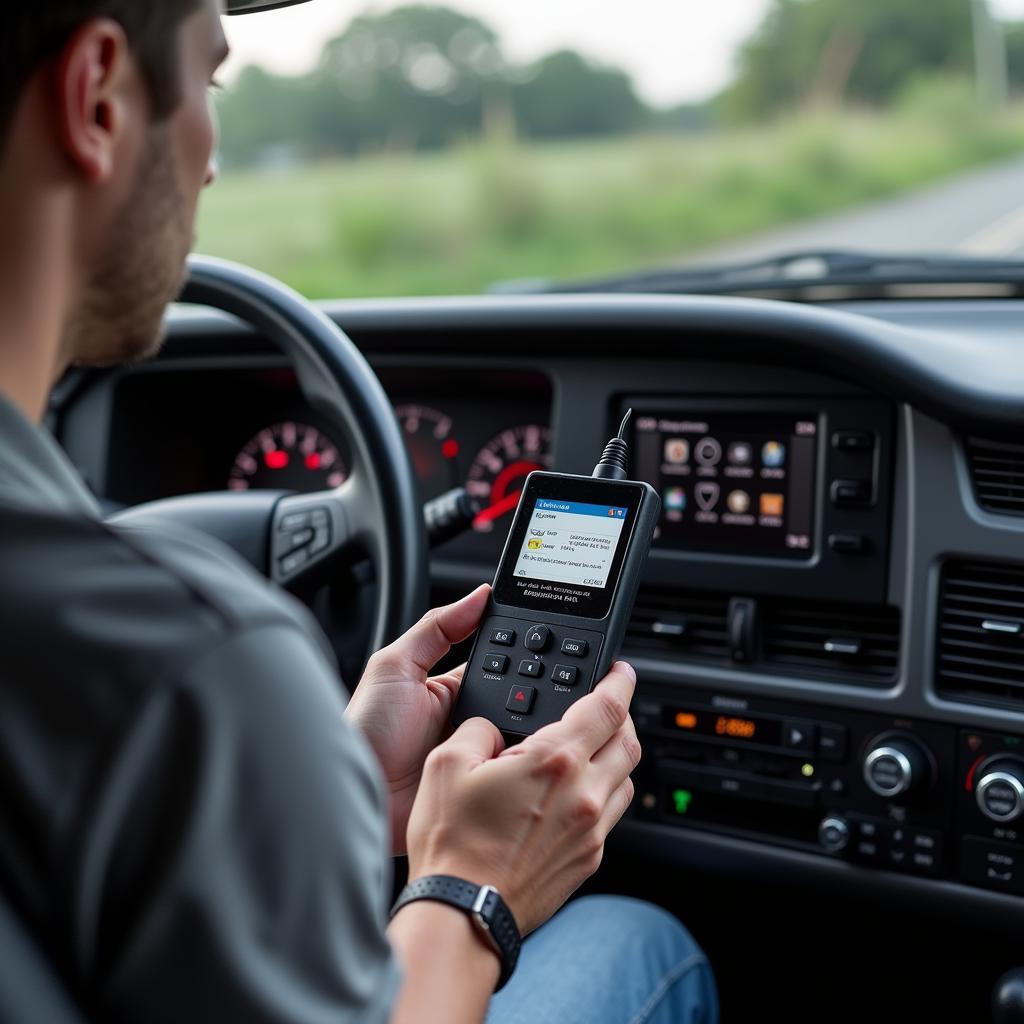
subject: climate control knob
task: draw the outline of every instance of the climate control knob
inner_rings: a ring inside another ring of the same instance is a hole
[[[1011,759],[998,759],[989,763],[979,772],[980,776],[975,788],[976,799],[979,809],[990,820],[1002,823],[1013,821],[1024,813],[1024,764]]]
[[[847,846],[850,836],[850,829],[844,818],[830,815],[823,819],[818,828],[818,839],[820,844],[825,851],[831,854],[839,853]]]
[[[886,799],[894,799],[906,795],[926,781],[930,772],[928,756],[920,744],[915,740],[905,736],[895,736],[878,739],[864,760],[863,775],[867,786],[877,795]]]

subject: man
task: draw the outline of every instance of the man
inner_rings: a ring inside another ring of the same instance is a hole
[[[101,365],[142,358],[156,349],[164,308],[180,286],[200,190],[212,181],[213,127],[206,93],[226,51],[216,0],[8,0],[0,46],[0,439],[0,897],[33,935],[87,1019],[109,1022],[306,1022],[712,1020],[716,1001],[707,962],[682,928],[658,909],[615,898],[577,901],[526,944],[518,973],[493,1001],[503,961],[464,910],[434,899],[408,903],[387,924],[391,853],[408,852],[411,880],[441,875],[496,888],[523,934],[543,924],[599,864],[605,837],[630,802],[639,746],[627,712],[636,677],[622,662],[560,721],[508,751],[491,723],[471,720],[441,743],[461,673],[427,677],[433,665],[475,628],[488,588],[432,613],[372,660],[347,706],[311,616],[213,542],[196,534],[111,527],[51,439],[38,427],[53,383],[70,364]],[[27,1019],[20,977],[0,970],[0,1017]]]

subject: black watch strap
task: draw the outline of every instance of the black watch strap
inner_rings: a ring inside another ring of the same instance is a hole
[[[494,949],[501,961],[501,974],[495,991],[500,990],[507,982],[515,969],[522,940],[513,915],[496,889],[488,885],[480,886],[453,876],[434,875],[420,878],[410,883],[402,890],[391,911],[392,918],[406,904],[420,900],[429,900],[446,903],[461,909],[469,914],[474,924]]]

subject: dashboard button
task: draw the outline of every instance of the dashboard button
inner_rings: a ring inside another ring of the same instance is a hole
[[[855,507],[869,504],[871,497],[871,485],[869,481],[863,480],[837,479],[832,482],[830,491],[832,503],[840,507]]]
[[[830,549],[841,554],[863,554],[868,550],[869,544],[867,538],[859,534],[840,533],[828,535],[828,544]]]
[[[580,640],[569,638],[565,638],[561,645],[561,652],[568,655],[582,658],[587,654],[588,648],[588,642],[585,640]]]
[[[525,659],[520,662],[518,670],[518,674],[524,676],[537,678],[541,676],[543,669],[543,664],[540,660]]]
[[[1008,844],[967,837],[962,844],[962,861],[967,880],[973,884],[1018,894],[1024,894],[1024,866],[1021,849]]]
[[[517,714],[527,714],[531,711],[535,693],[535,688],[528,686],[513,686],[510,691],[506,705],[506,709]]]
[[[783,743],[786,748],[797,751],[814,751],[815,727],[813,723],[793,720],[787,720],[783,726]]]
[[[516,637],[516,631],[500,627],[493,630],[490,636],[490,642],[496,644],[506,646],[510,646],[514,644]]]
[[[818,728],[818,753],[823,759],[831,761],[841,761],[845,758],[846,748],[846,728],[840,725],[828,724],[821,724]]]
[[[524,642],[527,649],[535,652],[539,652],[545,650],[550,640],[550,632],[549,628],[543,625],[536,625],[531,627],[528,631]]]
[[[851,452],[872,451],[875,445],[875,435],[870,431],[847,430],[836,430],[832,436],[832,446],[839,451]]]
[[[830,491],[831,499],[835,505],[845,508],[867,505],[871,498],[871,483],[867,480],[833,480]]]
[[[499,674],[504,674],[508,666],[508,656],[503,654],[486,654],[483,660],[483,671]]]

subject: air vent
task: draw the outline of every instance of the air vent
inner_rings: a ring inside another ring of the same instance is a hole
[[[1024,444],[1018,444],[970,438],[966,444],[971,474],[979,504],[987,510],[1003,514],[1024,515]]]
[[[677,654],[689,657],[728,660],[727,622],[729,598],[725,596],[647,589],[642,589],[636,601],[632,618],[626,632],[625,644],[635,650],[655,651],[665,654]]]
[[[944,566],[940,589],[936,687],[941,695],[950,699],[1019,709],[1024,706],[1024,566],[1003,563],[949,562]]]
[[[789,671],[832,680],[882,686],[895,681],[898,666],[900,617],[897,609],[881,606],[866,606],[778,600],[761,601],[762,617],[762,657],[766,664],[785,666]]]

